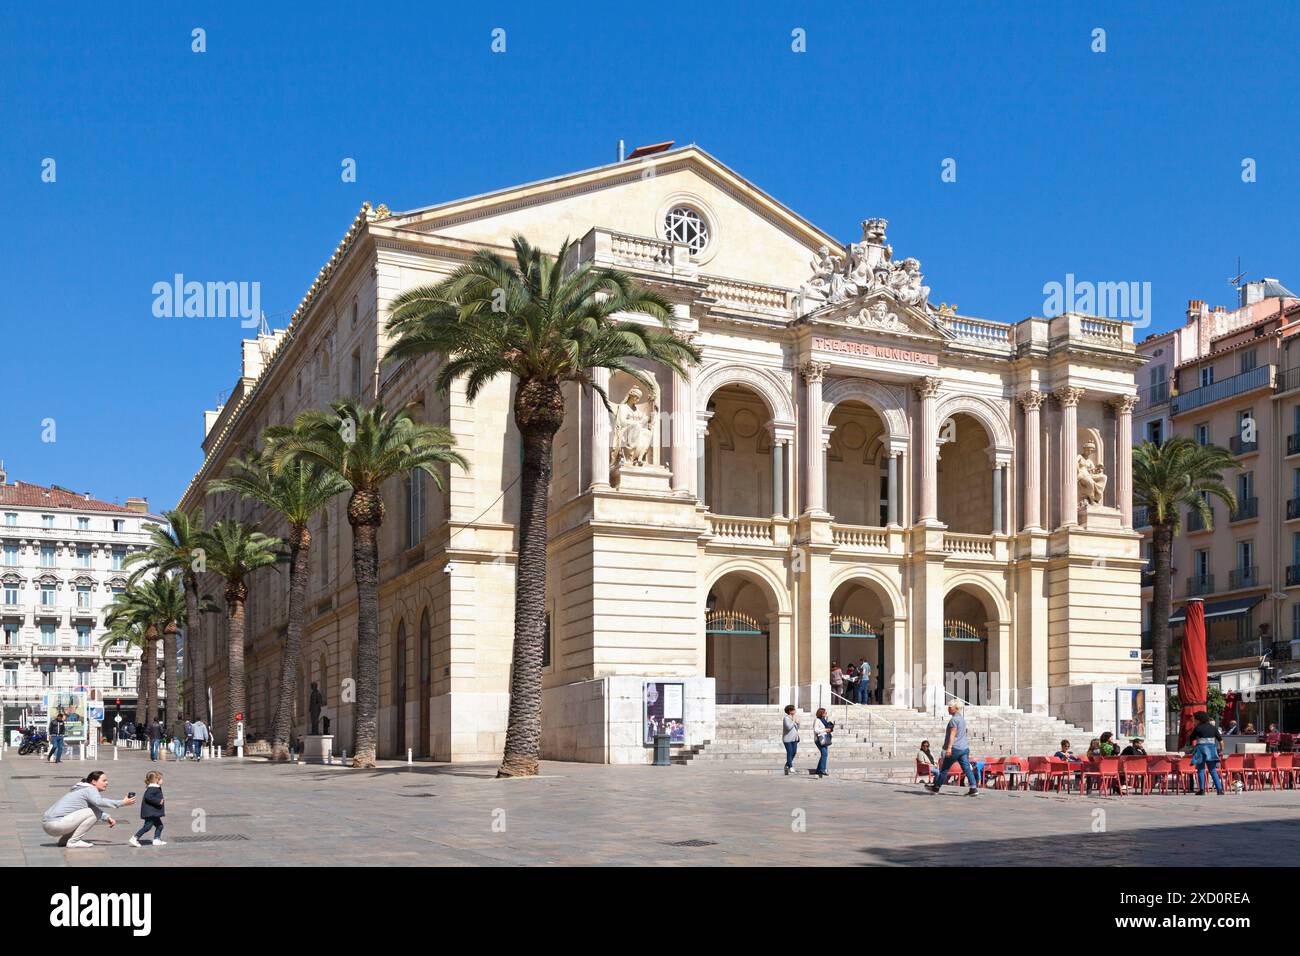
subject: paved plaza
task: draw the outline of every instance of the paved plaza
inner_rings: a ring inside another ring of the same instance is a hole
[[[496,780],[491,765],[387,764],[374,771],[267,763],[256,759],[154,764],[165,771],[167,847],[132,849],[126,841],[139,825],[138,806],[121,810],[117,829],[97,826],[90,834],[94,849],[62,850],[40,828],[42,810],[93,768],[110,772],[109,797],[142,790],[148,754],[122,751],[118,761],[67,761],[57,766],[7,750],[0,765],[0,866],[445,865],[1142,865],[1291,865],[1300,831],[1300,790],[1203,797],[1188,796],[1110,797],[986,791],[971,799],[955,786],[934,797],[916,785],[865,780],[861,771],[841,779],[693,768],[623,767],[547,762],[539,779]]]

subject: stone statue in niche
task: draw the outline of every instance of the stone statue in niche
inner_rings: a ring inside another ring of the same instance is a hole
[[[636,466],[653,464],[654,434],[659,412],[658,404],[653,398],[643,401],[644,394],[640,386],[634,384],[614,412],[611,448],[611,466],[615,468],[625,464]]]
[[[1088,439],[1083,446],[1081,452],[1077,457],[1077,475],[1079,504],[1081,508],[1102,505],[1108,478],[1104,471],[1097,445],[1094,441]]]

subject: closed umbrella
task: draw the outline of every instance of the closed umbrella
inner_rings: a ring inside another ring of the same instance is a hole
[[[1179,738],[1179,748],[1185,747],[1197,723],[1195,716],[1197,711],[1205,709],[1207,698],[1207,673],[1204,607],[1202,599],[1189,599],[1185,609],[1185,619],[1181,645],[1181,658],[1178,691],[1181,703]]]

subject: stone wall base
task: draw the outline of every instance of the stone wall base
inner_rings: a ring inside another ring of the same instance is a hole
[[[653,762],[653,748],[644,744],[643,703],[646,683],[651,681],[684,684],[685,748],[711,740],[716,727],[715,684],[713,677],[616,676],[602,678],[549,688],[543,691],[543,733],[542,750],[544,759],[617,764],[648,764]]]

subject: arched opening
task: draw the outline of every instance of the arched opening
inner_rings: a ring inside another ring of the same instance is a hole
[[[994,518],[993,463],[989,452],[992,442],[982,423],[968,414],[958,413],[943,422],[939,430],[939,458],[937,469],[938,518],[953,532],[992,535]]]
[[[998,609],[989,596],[982,593],[979,588],[959,585],[947,593],[944,600],[944,666],[944,684],[948,692],[973,704],[996,703],[1000,679],[996,650],[990,642],[990,626],[999,622]]]
[[[771,424],[774,415],[759,392],[743,385],[729,384],[716,389],[707,405],[711,414],[705,439],[704,500],[712,513],[733,516],[769,518],[778,511],[773,489],[774,471],[782,494],[780,513],[784,513],[785,492],[784,465],[779,459],[774,463]]]
[[[826,481],[827,485],[827,508],[838,523],[882,527],[888,523],[888,433],[878,413],[865,403],[854,400],[839,402],[831,412],[829,423],[833,428],[827,453]]]
[[[722,577],[713,586],[706,601],[705,628],[706,676],[714,678],[717,704],[764,704],[768,702],[774,668],[772,657],[775,644],[771,634],[771,623],[778,609],[765,586],[744,572],[733,572]]]
[[[888,659],[884,621],[890,614],[890,605],[870,582],[862,579],[846,581],[835,589],[830,601],[829,640],[832,668],[837,663],[846,674],[851,665],[857,672],[865,660],[868,667],[867,686],[849,697],[851,703],[883,703],[884,688],[888,685],[887,673],[892,673],[893,662]]]
[[[422,611],[419,627],[419,738],[416,749],[419,756],[425,757],[430,756],[431,724],[432,671],[431,648],[431,628],[428,610]]]
[[[394,711],[394,752],[399,759],[406,753],[406,686],[407,668],[406,664],[407,644],[404,621],[400,621],[397,628],[392,675],[392,691]]]

